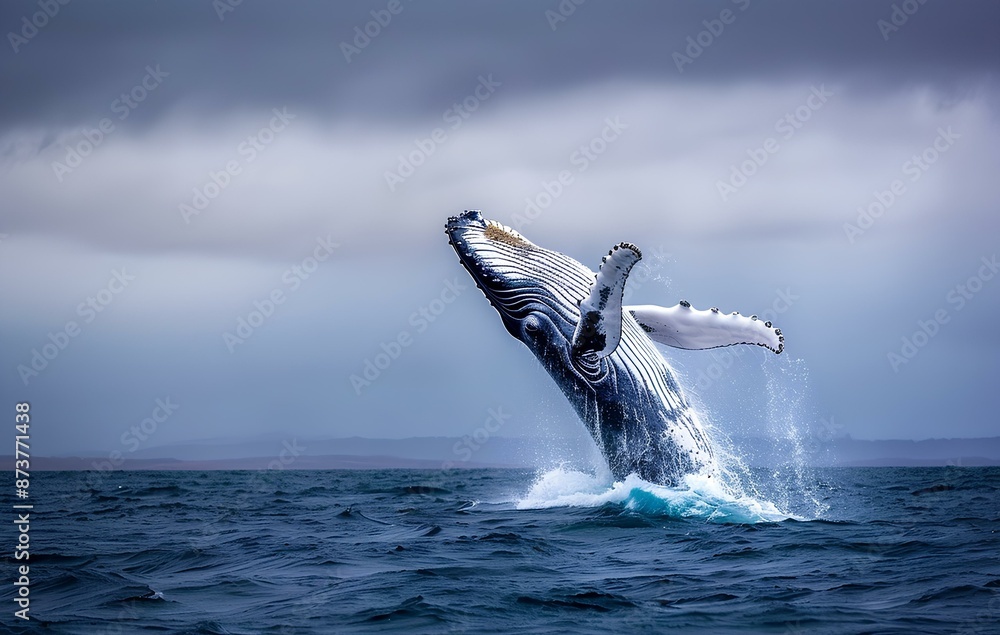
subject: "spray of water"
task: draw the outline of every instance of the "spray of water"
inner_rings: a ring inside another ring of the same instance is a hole
[[[767,457],[756,457],[769,465],[767,469],[751,468],[746,449],[739,448],[724,430],[712,424],[711,412],[693,395],[689,395],[694,409],[713,442],[717,458],[719,478],[708,479],[701,475],[690,475],[674,488],[646,482],[633,475],[622,481],[615,481],[599,452],[567,462],[561,461],[539,473],[528,492],[515,501],[517,508],[539,508],[563,506],[592,507],[615,504],[627,511],[675,517],[698,518],[714,522],[773,522],[790,518],[805,519],[821,517],[828,509],[818,491],[818,482],[809,465],[807,416],[808,369],[802,359],[769,359],[762,365],[766,380],[766,400],[763,426],[754,421],[753,428],[759,433],[763,431],[772,450]]]
[[[805,422],[814,418],[807,416],[806,398],[808,394],[808,368],[802,359],[786,359],[777,364],[763,366],[767,379],[768,403],[768,418],[771,437],[781,452],[772,457],[771,481],[779,486],[775,494],[781,496],[779,503],[784,509],[792,509],[813,517],[821,517],[830,507],[821,500],[817,487],[818,480],[810,467],[806,443],[811,432]]]

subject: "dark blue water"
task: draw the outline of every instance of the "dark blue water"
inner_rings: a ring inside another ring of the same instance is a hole
[[[572,472],[458,471],[116,472],[99,478],[72,472],[33,474],[32,493],[36,506],[31,538],[31,614],[37,621],[26,627],[13,619],[13,559],[8,556],[0,601],[5,632],[88,633],[425,633],[494,631],[528,633],[704,632],[709,633],[1000,633],[1000,468],[873,469],[825,469],[810,473],[823,518],[792,518],[764,501],[727,496],[696,482],[684,490],[666,490],[635,482],[612,486],[598,478]],[[763,471],[754,477],[764,485],[770,475]]]

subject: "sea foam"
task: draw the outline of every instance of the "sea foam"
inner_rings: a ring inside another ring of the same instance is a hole
[[[700,474],[686,475],[679,487],[668,487],[647,482],[635,475],[630,475],[623,481],[614,481],[609,474],[595,474],[559,467],[540,474],[527,493],[516,502],[517,509],[536,509],[556,507],[598,507],[609,504],[620,505],[625,509],[646,515],[682,518],[698,518],[713,522],[738,523],[777,522],[797,517],[780,510],[771,502],[732,493],[722,483]]]

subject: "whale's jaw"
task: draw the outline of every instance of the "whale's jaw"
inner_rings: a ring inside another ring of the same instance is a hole
[[[514,230],[496,221],[484,219],[479,210],[468,210],[461,215],[450,217],[444,229],[462,264],[498,313],[509,333],[517,339],[524,341],[523,327],[526,319],[534,312],[541,312],[549,317],[566,340],[570,340],[579,317],[579,303],[585,297],[593,280],[593,272],[568,256],[539,247]]]

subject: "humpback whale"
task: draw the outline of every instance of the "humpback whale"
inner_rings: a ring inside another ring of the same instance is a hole
[[[696,310],[685,300],[670,308],[652,305],[622,306],[622,295],[630,269],[641,259],[641,250],[629,243],[618,243],[606,254],[597,273],[564,254],[537,246],[516,231],[496,221],[485,219],[479,210],[470,210],[448,219],[445,231],[461,262],[500,317],[508,333],[528,347],[568,399],[599,448],[616,480],[634,473],[648,482],[673,486],[689,473],[717,474],[718,467],[713,447],[703,426],[654,342],[682,349],[706,349],[741,344],[759,345],[780,354],[785,337],[771,323],[735,313],[725,314],[718,309]]]

